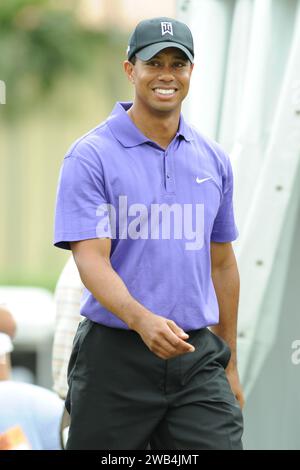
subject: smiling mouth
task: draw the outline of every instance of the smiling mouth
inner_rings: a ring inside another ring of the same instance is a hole
[[[161,88],[154,88],[153,90],[156,95],[162,97],[170,97],[174,96],[177,91],[177,89],[175,88],[167,88],[169,89]]]

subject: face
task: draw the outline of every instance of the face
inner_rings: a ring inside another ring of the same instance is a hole
[[[124,62],[124,67],[128,77],[135,87],[135,103],[142,104],[153,111],[164,112],[171,112],[180,109],[182,102],[188,93],[191,75],[193,66],[183,52],[176,48],[169,48],[163,50],[148,61],[143,61],[137,58],[135,65],[127,61]]]

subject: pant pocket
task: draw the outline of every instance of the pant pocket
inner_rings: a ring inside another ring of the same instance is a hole
[[[221,364],[224,369],[226,369],[228,365],[231,358],[231,350],[227,342],[222,338],[211,331],[211,330],[207,329],[213,340],[218,347],[218,351],[216,355],[216,360]]]

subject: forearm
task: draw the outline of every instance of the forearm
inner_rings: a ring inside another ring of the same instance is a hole
[[[112,267],[109,261],[101,257],[87,256],[83,259],[75,260],[83,283],[101,305],[114,314],[128,325],[130,329],[134,329],[141,317],[152,313],[133,298],[129,292],[125,284],[121,278]]]
[[[235,263],[222,269],[220,268],[212,271],[212,278],[215,289],[219,307],[219,316],[220,314],[219,324],[212,327],[212,331],[224,339],[228,344],[231,349],[232,354],[230,362],[230,365],[235,367],[237,363],[236,341],[237,335],[237,319],[238,313],[239,291],[240,286],[239,275],[236,263]]]

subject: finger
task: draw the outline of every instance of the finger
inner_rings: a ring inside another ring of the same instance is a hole
[[[172,346],[176,348],[176,350],[181,350],[187,352],[191,352],[195,351],[195,350],[194,346],[190,344],[183,339],[180,338],[177,333],[173,332],[175,327],[177,332],[180,331],[180,332],[184,331],[180,329],[176,324],[172,322],[168,323],[169,329],[167,334],[166,339]],[[187,334],[186,339],[189,338]]]
[[[192,349],[193,348],[192,345],[191,345],[184,340],[179,337],[169,329],[165,332],[164,338],[171,346],[177,350],[180,349],[187,351]]]
[[[189,345],[183,341],[181,341],[175,334],[174,337],[173,342],[172,344],[168,338],[169,333],[170,335],[170,330],[166,328],[166,331],[162,331],[160,335],[156,337],[154,341],[152,346],[152,350],[155,351],[161,350],[165,355],[169,357],[173,357],[177,355],[181,351],[180,347],[180,343],[182,342],[184,347],[189,346],[187,347],[191,346]],[[183,352],[187,352],[189,351],[185,348]]]
[[[237,395],[237,397],[236,397],[239,402],[241,408],[242,410],[245,404],[245,401],[243,395]]]
[[[175,334],[181,338],[186,339],[190,336],[189,335],[173,321],[172,320],[168,320],[167,323],[169,327]]]
[[[180,355],[188,353],[186,352],[188,351],[181,352],[177,350],[174,347],[172,351],[168,349],[158,346],[157,346],[153,352],[157,355],[163,359],[168,359],[176,357]]]
[[[237,390],[238,391],[233,391],[233,393],[241,408],[243,408],[244,404],[244,398],[243,393]]]
[[[162,332],[154,338],[152,342],[152,348],[151,346],[152,351],[158,351],[158,350],[167,355],[171,355],[175,353],[176,352],[176,348],[165,338],[165,334]]]
[[[163,359],[167,359],[171,357],[172,357],[172,353],[167,349],[159,345],[154,348],[152,352],[158,356],[159,357]]]
[[[172,347],[174,352],[180,352],[184,353],[188,352],[192,352],[195,350],[194,346],[183,340],[178,337],[172,333],[168,333],[166,337],[166,339]]]

